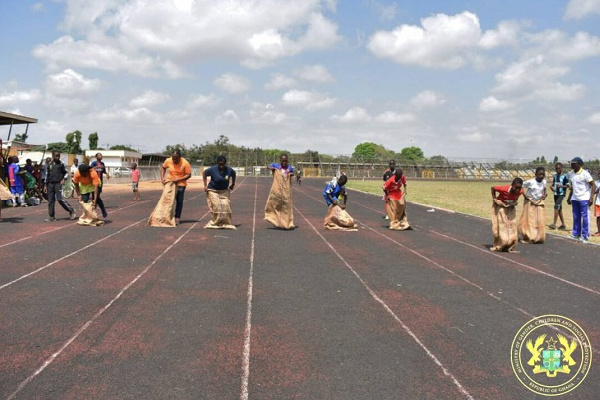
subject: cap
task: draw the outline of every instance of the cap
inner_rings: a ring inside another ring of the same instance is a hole
[[[572,165],[574,163],[580,164],[578,165],[582,165],[584,164],[582,159],[580,157],[576,157],[571,160]]]

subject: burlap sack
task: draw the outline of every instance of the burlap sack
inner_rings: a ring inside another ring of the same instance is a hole
[[[97,214],[95,208],[94,210],[92,201],[87,203],[81,202],[80,203],[82,210],[82,214],[79,218],[77,222],[78,225],[87,226],[100,226],[104,224],[104,221],[100,220]]]
[[[265,208],[265,215],[264,219],[268,221],[277,228],[286,229],[291,229],[295,228],[293,217],[293,207],[291,193],[291,188],[290,175],[283,176],[282,172],[276,171],[273,175],[273,182]]]
[[[14,199],[11,193],[9,188],[6,185],[2,179],[0,179],[0,199],[1,201]]]
[[[209,189],[207,192],[207,200],[208,206],[212,214],[212,219],[203,227],[210,229],[231,229],[235,230],[236,228],[232,223],[232,213],[230,203],[230,190],[215,190]]]
[[[495,251],[514,251],[514,248],[518,240],[518,236],[516,220],[516,209],[514,205],[508,205],[498,200],[495,200],[492,207],[492,212],[491,216],[492,220],[492,228],[494,240],[494,243],[490,250]]]
[[[403,197],[399,200],[393,200],[388,198],[386,204],[386,211],[390,221],[389,229],[394,230],[408,230],[412,229],[407,219],[406,212],[406,204]]]
[[[358,230],[358,226],[353,219],[348,213],[345,209],[343,209],[338,205],[332,205],[328,207],[328,212],[325,218],[324,223],[325,228],[329,230],[356,231]]]
[[[539,244],[545,242],[545,208],[543,200],[533,201],[529,199],[525,199],[522,215],[520,217],[518,229],[522,236],[522,241],[525,243]]]
[[[174,214],[175,210],[175,200],[177,192],[177,185],[173,182],[167,182],[164,186],[162,195],[150,216],[147,224],[154,227],[175,227],[176,225]]]

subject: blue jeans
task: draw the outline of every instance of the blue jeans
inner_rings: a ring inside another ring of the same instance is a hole
[[[576,237],[580,237],[581,236],[586,239],[589,237],[589,220],[588,213],[589,201],[587,200],[578,201],[572,200],[571,203],[572,207],[573,221],[573,226],[572,235]]]
[[[184,194],[186,187],[187,186],[178,186],[175,200],[176,200],[175,214],[175,218],[180,218],[182,213],[184,198]]]

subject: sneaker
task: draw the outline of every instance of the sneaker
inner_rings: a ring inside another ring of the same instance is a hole
[[[70,220],[74,220],[78,218],[77,217],[75,211],[74,211],[70,213]]]
[[[22,202],[21,207],[28,207],[28,204],[24,203],[23,204]]]
[[[579,236],[569,235],[568,238],[576,240],[581,240],[581,237]]]
[[[57,219],[54,217],[48,217],[50,218],[46,218],[45,221],[46,222],[53,222]]]
[[[551,224],[550,226],[549,224],[549,228],[554,230],[555,229],[557,228],[555,224]]]
[[[564,225],[562,225],[557,228],[560,230],[566,230],[566,226]]]
[[[582,237],[581,240],[581,242],[586,243],[588,243],[588,238],[586,237]]]

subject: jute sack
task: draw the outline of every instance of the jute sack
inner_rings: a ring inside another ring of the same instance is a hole
[[[494,200],[491,216],[492,220],[492,227],[494,243],[490,250],[495,251],[513,251],[518,239],[517,225],[515,221],[516,219],[516,209],[514,204],[506,204],[499,200]]]
[[[10,190],[6,185],[3,180],[0,179],[0,200],[4,201],[5,200],[9,200],[13,199],[13,197],[10,191]]]
[[[82,214],[79,218],[77,222],[78,225],[87,226],[101,226],[105,222],[99,219],[95,209],[93,207],[93,203],[91,202],[85,203],[80,201],[80,205],[82,209]]]
[[[164,186],[162,194],[155,208],[151,214],[148,221],[148,225],[155,227],[175,227],[176,225],[174,214],[175,210],[175,199],[177,191],[177,185],[173,182],[167,182]]]
[[[291,193],[290,175],[284,175],[277,170],[273,175],[273,182],[265,208],[265,215],[264,219],[268,221],[277,228],[286,229],[291,229],[295,228],[293,217],[293,207]]]
[[[345,209],[343,209],[338,205],[332,205],[328,207],[328,211],[324,221],[324,225],[326,229],[331,230],[354,231],[358,231],[358,225],[354,221],[354,220]]]
[[[544,243],[546,234],[545,233],[545,208],[543,200],[533,201],[526,198],[524,204],[523,211],[519,221],[519,225],[518,229],[522,236],[522,241],[526,243],[539,244]]]
[[[403,197],[399,200],[393,200],[388,198],[386,204],[386,211],[390,222],[389,229],[394,230],[408,230],[412,229],[407,219],[406,212],[406,203]]]
[[[236,228],[232,223],[232,214],[230,202],[230,190],[215,190],[209,189],[207,192],[207,200],[208,206],[212,214],[212,219],[203,227],[210,229],[231,229],[235,230]]]

